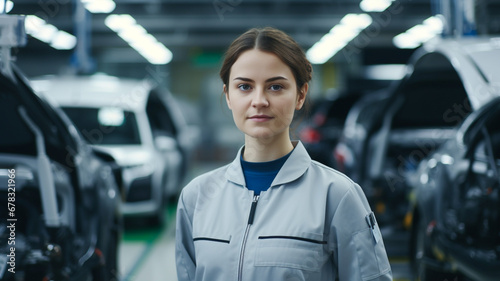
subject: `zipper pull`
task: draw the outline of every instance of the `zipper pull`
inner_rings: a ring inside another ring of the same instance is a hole
[[[254,217],[257,204],[259,197],[259,195],[255,195],[253,198],[252,204],[251,207],[248,221],[248,225],[249,225],[253,224]]]

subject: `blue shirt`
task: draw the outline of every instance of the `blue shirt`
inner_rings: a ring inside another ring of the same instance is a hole
[[[243,160],[242,155],[240,158],[242,168],[246,183],[246,185],[249,190],[253,190],[255,195],[259,195],[261,191],[264,191],[268,189],[281,168],[291,154],[291,152],[286,155],[278,159],[272,161],[264,162],[250,162]]]

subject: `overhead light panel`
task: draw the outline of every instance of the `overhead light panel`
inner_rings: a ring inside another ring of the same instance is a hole
[[[125,14],[118,15],[114,14],[115,15],[110,15],[106,18],[105,23],[108,27],[114,31],[133,48],[137,51],[152,64],[167,64],[171,61],[173,56],[170,50],[157,40],[154,36],[150,34],[140,25],[136,21],[132,16]]]
[[[409,29],[405,32],[398,35],[393,38],[393,44],[397,47],[403,49],[413,49],[419,47],[421,44],[442,33],[444,26],[444,24],[441,16],[437,15],[424,20],[422,24],[417,25]]]
[[[372,18],[367,14],[347,14],[341,19],[340,24],[348,27],[353,29],[357,31],[360,31],[364,29],[372,23]]]
[[[359,6],[363,11],[368,12],[382,12],[386,10],[394,1],[395,0],[364,0],[362,1],[361,1]]]
[[[48,23],[44,20],[36,16],[32,15],[27,15],[25,21],[25,27],[26,33],[39,40],[48,44],[54,48],[60,50],[68,50],[72,49],[76,46],[77,40],[75,36],[71,34],[64,31],[58,29],[54,26]]]
[[[340,23],[335,26],[317,42],[305,53],[309,61],[314,64],[322,64],[327,61],[343,48],[363,30],[372,23],[372,18],[367,14],[347,14],[341,19]]]
[[[0,14],[5,13],[9,13],[12,9],[14,5],[14,3],[13,2],[9,0],[9,1],[0,0]]]
[[[75,36],[66,32],[62,31],[58,31],[54,36],[51,41],[50,44],[53,48],[61,50],[67,50],[71,49],[75,46],[77,41]]]
[[[92,13],[110,13],[115,9],[116,5],[114,1],[112,0],[81,0],[82,3],[87,10]]]
[[[369,65],[364,67],[364,76],[366,79],[379,80],[398,80],[402,79],[405,75],[407,71],[407,66],[404,64],[382,64],[378,65]]]

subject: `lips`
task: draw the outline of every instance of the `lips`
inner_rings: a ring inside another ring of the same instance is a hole
[[[268,121],[272,119],[273,119],[273,117],[266,115],[252,115],[254,116],[250,116],[249,119],[257,122],[263,122]]]

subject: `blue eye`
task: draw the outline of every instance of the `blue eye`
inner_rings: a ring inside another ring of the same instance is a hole
[[[238,85],[238,88],[243,91],[247,91],[250,90],[250,85],[246,84],[242,84]]]
[[[270,88],[272,91],[278,91],[282,89],[283,87],[280,85],[274,84],[276,85],[271,85]]]

